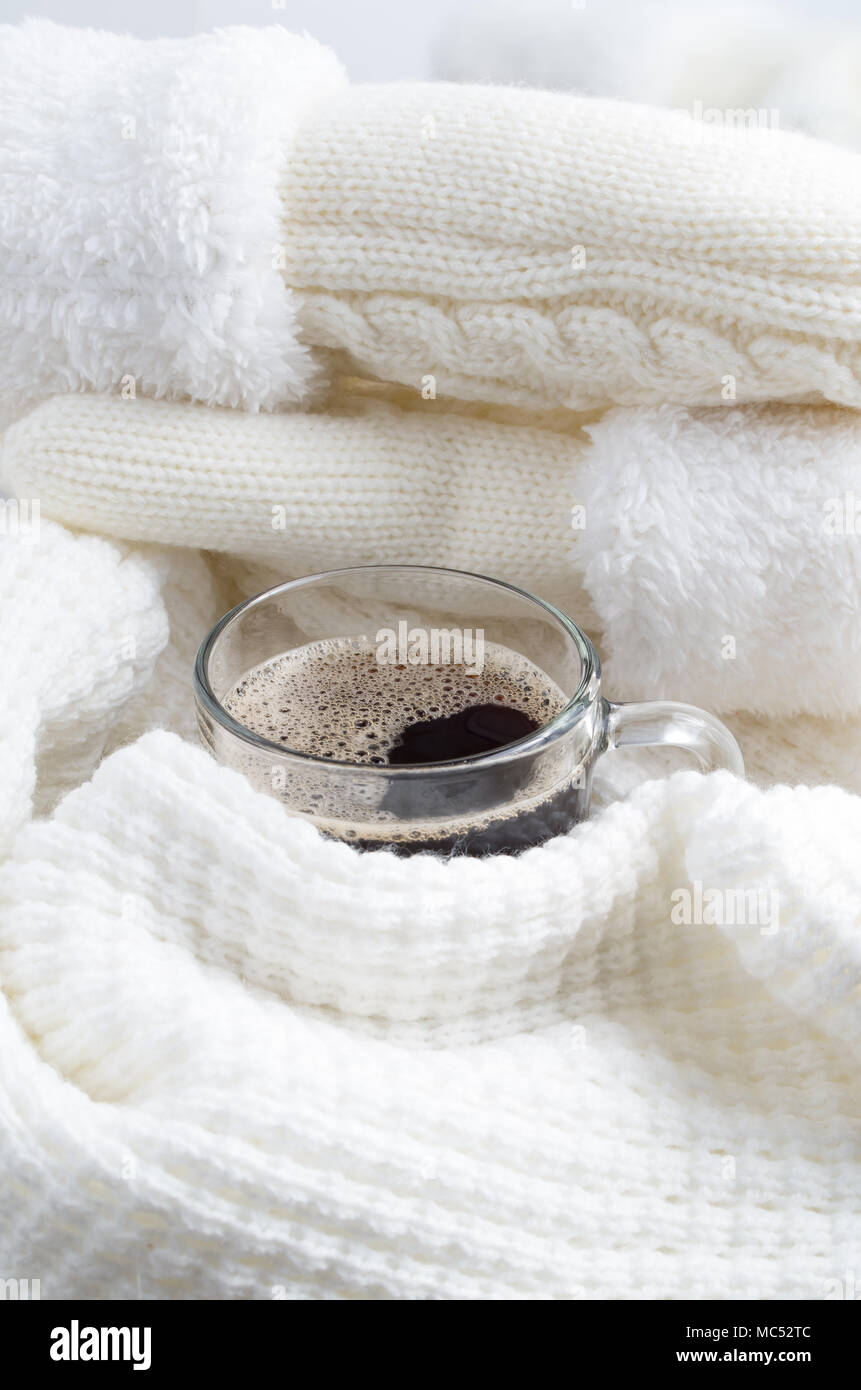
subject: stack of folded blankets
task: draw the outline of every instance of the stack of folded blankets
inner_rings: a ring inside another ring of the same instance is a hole
[[[40,1279],[42,1298],[560,1299],[851,1298],[861,1255],[855,1198],[861,997],[861,155],[797,134],[703,129],[675,111],[517,88],[422,84],[350,86],[330,51],[277,27],[152,42],[31,22],[0,30],[0,489],[0,641],[4,665],[0,730],[0,1277]],[[195,745],[190,678],[197,644],[230,604],[274,581],[340,565],[400,561],[470,568],[517,583],[563,606],[597,641],[612,698],[682,698],[724,715],[746,752],[749,781],[609,753],[593,820],[515,859],[400,859],[327,841]],[[769,925],[678,921],[672,905],[680,891],[769,894]]]

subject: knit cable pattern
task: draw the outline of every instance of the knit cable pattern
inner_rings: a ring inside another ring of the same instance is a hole
[[[432,376],[439,391],[464,398],[589,408],[661,401],[710,404],[731,400],[824,398],[861,405],[861,176],[861,159],[854,153],[781,131],[713,129],[677,113],[618,103],[498,87],[401,84],[352,88],[304,123],[291,150],[283,179],[285,280],[295,289],[304,338],[312,344],[342,351],[363,373],[419,386]]]

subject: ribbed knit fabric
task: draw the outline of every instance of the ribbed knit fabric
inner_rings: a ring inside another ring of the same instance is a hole
[[[326,843],[232,773],[174,737],[157,733],[103,763],[93,783],[68,796],[52,820],[26,828],[0,875],[0,949],[5,993],[0,1023],[2,1168],[16,1200],[0,1234],[4,1266],[41,1274],[43,1297],[446,1298],[823,1298],[858,1262],[853,1192],[855,1127],[850,1058],[859,1040],[857,1004],[846,991],[857,970],[859,802],[834,789],[761,793],[721,775],[654,782],[580,831],[514,861],[404,861]],[[695,876],[707,887],[778,889],[781,931],[671,925],[670,894]]]
[[[188,728],[188,636],[206,626],[225,599],[197,553],[76,538],[46,520],[37,544],[7,539],[2,633],[43,632],[38,647],[19,637],[10,730],[20,733],[24,705],[36,718],[21,775],[2,784],[8,856],[0,869],[0,1163],[15,1199],[0,1231],[0,1263],[42,1279],[43,1297],[458,1298],[829,1297],[860,1254],[853,1214],[853,1070],[847,1058],[858,1042],[858,799],[834,788],[759,791],[723,775],[651,781],[570,834],[516,860],[403,861],[331,843],[175,734],[154,733],[104,759],[93,781],[68,794],[47,820],[25,822],[39,748],[43,810],[53,803],[71,759],[83,778],[100,753],[156,722]],[[698,888],[728,902],[742,892],[769,909],[736,928],[673,921],[675,896]],[[606,760],[605,792],[637,781],[620,753]],[[815,730],[794,722],[795,759],[804,740],[815,762]]]
[[[575,409],[644,402],[706,403],[800,397],[818,393],[833,401],[861,405],[861,155],[780,131],[712,129],[686,116],[651,108],[510,88],[401,84],[353,87],[304,122],[290,151],[284,180],[286,280],[296,292],[303,337],[312,344],[343,350],[357,370],[418,388],[432,376],[438,391],[472,399],[567,405]]]
[[[0,456],[0,485],[21,498],[39,498],[44,515],[108,535],[223,551],[269,568],[282,579],[342,565],[409,562],[477,569],[533,588],[542,596],[577,610],[586,624],[595,619],[571,564],[578,534],[571,526],[579,465],[589,441],[582,432],[511,426],[449,412],[437,401],[410,412],[382,402],[362,401],[321,413],[259,414],[159,402],[82,395],[53,398],[7,431]]]
[[[255,409],[308,400],[325,358],[366,375],[464,399],[593,410],[611,404],[817,398],[859,406],[861,396],[861,155],[780,131],[714,129],[684,115],[641,106],[524,90],[439,84],[348,85],[331,53],[278,27],[151,42],[33,22],[0,30],[0,120],[7,135],[0,150],[0,394],[7,419],[46,395],[74,389],[122,390]]]
[[[723,716],[744,750],[746,770],[751,780],[768,784],[779,782],[787,784],[836,784],[861,796],[861,720],[858,716],[829,720],[807,715],[781,719],[739,713]]]
[[[60,526],[45,522],[37,543],[28,539],[0,544],[0,615],[4,671],[0,713],[4,791],[0,803],[0,849],[7,849],[10,836],[32,811],[37,754],[43,769],[43,797],[49,798],[88,776],[103,750],[107,731],[120,709],[149,679],[156,659],[168,641],[169,625],[161,599],[159,569],[139,555],[94,536],[73,537]]]
[[[662,697],[774,716],[843,716],[861,711],[861,578],[861,415],[837,407],[617,408],[591,424],[550,429],[471,418],[430,400],[407,410],[386,402],[360,400],[315,414],[259,415],[150,401],[83,396],[56,397],[7,431],[0,457],[0,482],[19,497],[39,499],[45,516],[126,539],[201,546],[249,561],[251,574],[235,576],[246,593],[269,582],[347,564],[404,562],[454,565],[506,578],[562,605],[602,644],[607,689],[616,698]]]

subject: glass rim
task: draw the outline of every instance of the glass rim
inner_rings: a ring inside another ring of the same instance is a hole
[[[193,690],[209,715],[233,736],[255,748],[302,765],[312,764],[350,774],[406,779],[511,762],[543,749],[570,730],[592,701],[588,694],[593,678],[601,678],[600,658],[590,639],[570,617],[552,603],[515,584],[471,571],[425,565],[389,563],[351,566],[319,572],[284,581],[241,601],[220,618],[202,641],[194,662]],[[215,646],[224,631],[247,612],[274,595],[342,576],[391,572],[400,570],[416,574],[443,575],[476,581],[513,594],[547,611],[573,641],[581,660],[581,679],[576,691],[553,718],[525,736],[498,749],[431,764],[361,764],[300,752],[258,734],[234,718],[218,700],[209,683],[208,664]]]

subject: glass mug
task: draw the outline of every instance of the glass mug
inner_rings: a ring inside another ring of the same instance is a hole
[[[614,704],[602,695],[600,659],[591,642],[570,618],[550,604],[508,583],[465,572],[410,565],[374,565],[331,571],[283,583],[241,603],[218,622],[202,643],[195,665],[194,684],[198,727],[203,742],[220,762],[243,772],[254,786],[279,798],[288,812],[311,820],[323,833],[363,849],[389,848],[403,854],[430,851],[442,854],[516,853],[564,832],[588,815],[595,760],[606,750],[629,745],[672,745],[690,750],[704,772],[721,768],[744,776],[742,755],[730,731],[713,716],[693,706],[667,701]],[[548,722],[506,746],[442,762],[400,765],[347,762],[295,751],[241,725],[222,703],[249,671],[287,652],[331,639],[356,639],[366,646],[388,631],[470,633],[528,659],[556,685],[566,703]]]

